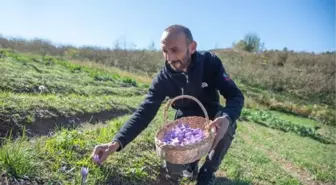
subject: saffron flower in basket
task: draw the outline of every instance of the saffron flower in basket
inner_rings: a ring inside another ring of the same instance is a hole
[[[183,146],[185,145],[197,143],[201,141],[205,136],[203,130],[202,130],[199,128],[192,128],[187,124],[180,123],[177,125],[171,130],[166,133],[165,134],[163,138],[164,145],[165,144],[176,146]]]

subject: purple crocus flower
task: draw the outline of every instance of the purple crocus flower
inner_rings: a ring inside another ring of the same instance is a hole
[[[84,167],[82,167],[81,174],[83,176],[87,176],[88,172],[88,168]]]
[[[176,145],[180,142],[179,141],[178,138],[174,138],[171,143],[171,144]]]
[[[82,179],[81,184],[84,185],[87,181],[87,177],[89,170],[87,167],[82,167],[81,169],[81,173]]]
[[[194,143],[199,142],[203,139],[204,139],[204,134],[202,130],[198,128],[196,129],[192,128],[187,124],[182,123],[178,123],[173,129],[164,134],[163,141],[166,144],[170,144],[175,146],[177,145],[181,145],[181,146]]]
[[[97,164],[101,164],[101,162],[99,157],[96,153],[96,155],[94,155],[93,159]]]

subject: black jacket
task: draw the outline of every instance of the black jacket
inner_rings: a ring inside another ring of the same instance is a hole
[[[174,72],[167,63],[154,78],[145,99],[128,121],[122,126],[113,139],[113,141],[118,141],[121,147],[117,150],[119,151],[134,139],[145,129],[155,116],[162,103],[166,97],[173,98],[180,95],[190,95],[197,98],[203,104],[207,111],[211,120],[223,113],[227,114],[231,123],[235,123],[241,113],[244,103],[244,97],[242,93],[236,85],[233,80],[230,79],[225,70],[220,59],[210,52],[195,52],[192,56],[192,60],[189,66],[186,74]],[[171,107],[177,110],[177,117],[196,115],[199,116],[205,116],[198,104],[192,100],[186,99],[179,99]],[[226,106],[224,107],[219,105],[219,96],[218,91],[226,100]]]

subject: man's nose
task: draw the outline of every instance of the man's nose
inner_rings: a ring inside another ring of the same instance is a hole
[[[166,61],[171,61],[175,60],[175,59],[174,55],[170,54],[167,53],[165,56],[166,57]]]

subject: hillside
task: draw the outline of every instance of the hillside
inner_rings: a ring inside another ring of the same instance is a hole
[[[106,117],[112,117],[108,114],[125,113],[130,111],[133,106],[133,102],[128,102],[127,97],[132,96],[138,97],[144,93],[146,85],[139,83],[128,77],[121,77],[117,74],[109,73],[103,70],[96,69],[78,65],[48,57],[21,55],[13,53],[7,50],[1,50],[1,65],[0,72],[3,74],[0,78],[1,81],[0,88],[2,92],[0,96],[3,108],[0,117],[11,128],[15,128],[22,123],[26,123],[28,129],[31,127],[43,127],[44,122],[53,124],[53,120],[58,119],[72,123],[81,118],[87,119],[93,116],[99,119]],[[0,130],[9,130],[6,126],[2,125]]]
[[[19,51],[13,52],[13,49],[1,49],[0,54],[0,102],[1,136],[7,137],[2,139],[0,151],[0,184],[20,182],[27,184],[79,184],[81,166],[89,166],[88,184],[147,184],[169,183],[159,174],[161,162],[155,153],[154,138],[155,131],[162,125],[162,107],[148,128],[121,152],[111,156],[104,166],[94,166],[89,158],[93,148],[96,144],[109,141],[116,132],[130,116],[143,99],[149,86],[151,73],[147,71],[149,75],[132,73],[118,69],[107,63],[76,57],[71,58]],[[299,96],[299,91],[281,91],[269,87],[265,80],[278,80],[269,73],[248,72],[254,75],[254,80],[244,80],[252,77],[238,72],[238,62],[246,62],[244,57],[250,57],[252,62],[254,55],[238,53],[234,56],[216,51],[219,55],[246,97],[246,103],[232,147],[217,173],[217,184],[335,184],[336,160],[334,155],[336,151],[335,108],[326,102],[329,97],[320,97],[319,93],[326,93],[332,97],[335,92],[322,89]],[[140,52],[128,52],[128,58],[135,58]],[[153,56],[152,63],[156,60],[153,53],[143,51],[145,57]],[[174,111],[169,109],[169,119],[173,119]],[[269,75],[269,78],[258,78],[257,75]],[[182,184],[190,184],[194,183],[185,180]],[[15,137],[8,132],[11,127]],[[264,68],[265,72],[276,68]],[[26,130],[28,135],[20,136]],[[283,85],[284,89],[293,87],[289,86]],[[309,100],[315,96],[319,98]],[[241,71],[248,70],[242,67]],[[320,70],[319,65],[314,66]],[[127,69],[117,65],[121,69]],[[298,79],[303,81],[299,75]]]
[[[335,110],[336,108],[336,85],[335,81],[336,77],[336,64],[335,62],[336,52],[313,53],[303,52],[296,52],[285,48],[282,50],[267,50],[260,53],[252,53],[235,49],[218,49],[210,50],[219,56],[224,64],[230,75],[244,84],[278,94],[282,94],[289,98],[289,101],[294,101],[303,104],[308,102],[312,104],[325,105]],[[48,55],[58,57],[67,60],[87,61],[119,68],[120,69],[150,77],[158,71],[163,64],[162,57],[162,53],[153,48],[138,50],[124,48],[119,45],[115,45],[114,48],[107,48],[88,46],[76,47],[69,45],[57,45],[47,40],[37,39],[29,40],[18,38],[8,38],[0,36],[0,48],[7,48],[13,51],[34,53],[41,55]]]

